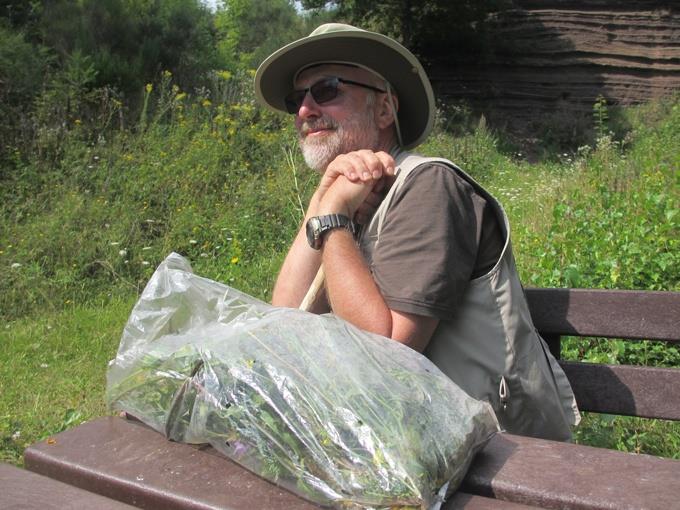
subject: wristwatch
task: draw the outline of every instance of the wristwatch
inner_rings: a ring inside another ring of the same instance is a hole
[[[306,224],[306,234],[309,245],[315,250],[319,250],[323,243],[323,238],[324,234],[335,228],[345,228],[355,236],[357,229],[355,223],[346,216],[341,214],[330,214],[327,215],[311,217]]]

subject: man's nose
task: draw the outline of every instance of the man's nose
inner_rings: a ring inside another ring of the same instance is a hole
[[[320,115],[319,106],[313,98],[310,92],[308,91],[304,98],[298,111],[298,116],[302,119],[317,117]]]

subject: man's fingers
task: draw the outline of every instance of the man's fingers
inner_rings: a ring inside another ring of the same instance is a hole
[[[385,172],[388,176],[394,176],[396,171],[396,164],[393,157],[389,154],[383,151],[378,151],[380,152],[375,153],[376,157],[380,160]]]
[[[372,172],[371,163],[361,151],[353,152],[344,155],[344,159],[352,166],[348,171],[353,172],[357,175],[358,179],[364,182],[370,181],[372,178]]]
[[[374,152],[370,150],[360,150],[340,155],[334,159],[326,170],[325,177],[332,181],[340,175],[344,175],[349,180],[353,182],[361,181],[366,182],[380,179],[386,175],[393,176],[395,172],[395,163],[393,158],[387,153],[382,151],[378,152]]]

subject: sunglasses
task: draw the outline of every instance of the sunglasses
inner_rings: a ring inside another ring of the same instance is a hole
[[[323,104],[336,98],[338,94],[338,86],[340,83],[357,86],[385,94],[386,91],[370,85],[336,77],[330,77],[319,81],[304,89],[294,90],[285,96],[284,100],[287,111],[291,114],[297,114],[306,96],[308,91],[317,104]]]

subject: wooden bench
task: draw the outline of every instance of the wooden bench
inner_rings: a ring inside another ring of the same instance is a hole
[[[554,355],[560,360],[561,336],[595,337],[640,340],[656,340],[680,344],[680,292],[565,289],[527,289],[526,294],[534,324],[548,344]],[[584,411],[674,420],[680,420],[680,369],[668,368],[597,364],[565,361],[560,361],[561,365],[570,381],[580,409]]]
[[[206,447],[201,448],[170,442],[140,423],[116,417],[106,417],[87,423],[29,447],[25,453],[26,468],[69,484],[143,508],[176,509],[270,509],[305,510],[317,507],[256,476]],[[495,436],[473,462],[460,490],[442,507],[447,510],[456,508],[477,509],[566,508],[634,508],[665,509],[677,507],[680,501],[680,461],[523,437],[500,433]],[[559,337],[565,335],[653,339],[674,342],[680,341],[680,293],[528,289],[527,295],[537,327],[548,339],[554,352],[559,352]],[[622,367],[562,362],[583,410],[674,419],[678,419],[679,401],[675,391],[680,370],[639,367]]]
[[[108,510],[134,510],[131,506],[47,477],[6,464],[0,463],[0,508],[4,510],[74,510],[85,509]]]

